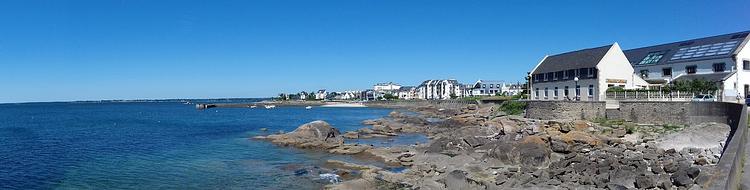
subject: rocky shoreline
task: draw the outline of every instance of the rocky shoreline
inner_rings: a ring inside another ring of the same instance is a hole
[[[278,145],[325,151],[332,154],[352,155],[360,158],[376,160],[388,166],[406,168],[402,171],[393,171],[387,168],[328,160],[324,166],[344,179],[327,186],[327,189],[657,189],[702,189],[701,185],[713,179],[707,174],[714,169],[723,148],[723,143],[729,133],[729,127],[723,124],[709,123],[698,126],[646,126],[620,121],[547,121],[527,119],[519,116],[506,115],[495,106],[470,105],[459,109],[440,109],[433,107],[414,107],[409,109],[420,114],[407,114],[395,111],[385,118],[364,121],[363,124],[372,126],[344,133],[322,121],[315,121],[301,126],[291,133],[254,137],[253,139],[266,140]],[[430,139],[430,143],[408,146],[382,147],[344,142],[349,139],[392,137],[406,133],[423,133]]]

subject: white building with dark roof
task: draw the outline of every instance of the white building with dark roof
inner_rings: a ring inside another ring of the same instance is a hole
[[[429,80],[425,81],[420,85],[416,89],[417,99],[436,100],[441,100],[450,99],[453,97],[464,97],[464,85],[460,84],[457,80],[451,79],[447,80]]]
[[[530,86],[530,100],[570,100],[593,101],[603,101],[606,97],[606,91],[608,87],[618,86],[627,89],[644,88],[648,83],[633,73],[634,70],[627,58],[616,42],[615,44],[605,46],[580,50],[549,56],[545,56],[530,73],[531,77]]]
[[[636,73],[651,84],[660,85],[674,81],[702,79],[714,82],[721,88],[721,100],[735,102],[743,99],[750,94],[750,47],[748,43],[750,31],[746,31],[721,35],[638,48],[624,51],[634,68]]]
[[[503,91],[503,87],[505,86],[505,82],[504,81],[496,80],[479,80],[472,85],[468,95],[477,96],[490,96],[498,94],[501,94]]]

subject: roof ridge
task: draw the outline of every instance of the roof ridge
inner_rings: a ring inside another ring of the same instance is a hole
[[[614,44],[615,43],[603,46],[590,48],[582,49],[574,51],[566,52],[558,54],[550,55],[550,57],[555,56],[557,56],[569,54],[581,52],[591,50],[597,49],[601,48],[610,47],[614,45]]]
[[[689,40],[684,40],[672,42],[662,43],[656,44],[658,45],[644,46],[642,47],[625,50],[623,51],[628,51],[641,49],[654,47],[659,46],[674,44],[677,44],[686,42],[702,40],[706,39],[711,38],[722,36],[736,35],[739,34],[746,33],[750,34],[750,30],[746,30],[744,31],[715,35],[706,37],[687,39]],[[744,37],[747,38],[747,37],[748,36]]]

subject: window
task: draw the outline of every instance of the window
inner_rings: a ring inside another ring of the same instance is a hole
[[[578,97],[580,96],[580,85],[577,85],[575,91],[575,96]]]
[[[580,68],[579,74],[580,72],[580,76],[588,76],[588,73],[589,69],[587,68],[582,68],[581,70]]]
[[[713,71],[716,72],[724,72],[725,70],[725,63],[714,63],[713,66]]]
[[[588,70],[588,74],[587,76],[591,78],[594,78],[595,77],[596,69],[597,68],[589,68]]]
[[[564,71],[557,71],[559,72],[555,72],[555,80],[559,80],[564,79]]]
[[[695,74],[697,70],[697,66],[693,65],[691,66],[686,66],[686,70],[687,74]]]
[[[566,86],[564,88],[564,96],[568,97],[569,95],[569,88],[570,87]]]
[[[654,64],[658,63],[661,58],[663,57],[664,53],[663,51],[658,51],[660,52],[651,52],[646,55],[637,65],[643,65]]]
[[[553,77],[554,73],[549,72],[551,73],[546,73],[546,76],[545,81],[552,81],[553,79]]]
[[[640,76],[645,79],[646,78],[648,78],[649,74],[649,70],[645,69],[647,70],[640,70]]]
[[[594,93],[594,85],[589,85],[588,91],[588,95],[589,97],[593,97]]]
[[[493,84],[490,84],[490,88],[493,88]]]
[[[545,88],[544,91],[544,97],[547,98],[548,96],[548,88]]]
[[[535,91],[535,98],[538,99],[539,97],[539,88],[536,88]]]
[[[556,99],[558,96],[558,87],[555,87],[554,90],[553,95]]]
[[[724,55],[730,53],[739,43],[739,41],[731,41],[729,42],[723,42],[711,44],[703,45],[698,45],[689,47],[681,48],[674,54],[670,60],[675,60],[695,58],[710,56],[719,55]]]
[[[663,68],[662,71],[662,76],[664,77],[668,76],[672,76],[672,68],[670,67],[666,67],[668,68]]]
[[[567,73],[568,79],[574,79],[572,78],[576,77],[576,70],[568,70]]]
[[[746,70],[750,70],[750,61],[748,60],[743,60],[743,69]]]

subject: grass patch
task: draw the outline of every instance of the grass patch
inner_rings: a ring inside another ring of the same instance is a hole
[[[515,101],[507,101],[502,103],[499,109],[507,114],[512,115],[518,115],[522,114],[525,110],[527,104],[525,102]]]
[[[605,118],[596,118],[591,122],[593,122],[601,126],[608,127],[613,127],[620,126],[625,124],[625,120],[619,119],[610,120]]]

